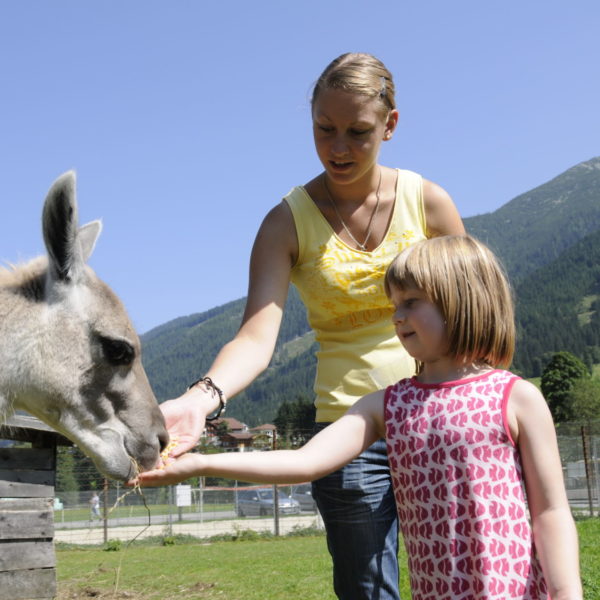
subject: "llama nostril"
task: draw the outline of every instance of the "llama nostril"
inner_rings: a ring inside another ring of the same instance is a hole
[[[166,433],[158,435],[160,447],[160,452],[163,452],[167,446],[169,442],[169,437],[168,433],[164,432]]]

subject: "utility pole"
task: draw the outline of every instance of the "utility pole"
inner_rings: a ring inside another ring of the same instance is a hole
[[[108,491],[109,483],[107,478],[104,478],[103,487],[103,534],[104,544],[106,544],[108,540],[108,506],[109,502],[108,497]]]
[[[592,483],[594,474],[591,464],[590,457],[589,434],[589,428],[582,425],[581,430],[585,469],[587,486],[590,517],[594,517],[593,508],[593,504]]]
[[[274,522],[274,535],[279,537],[280,533],[279,512],[279,498],[277,484],[273,484],[273,500]],[[277,430],[275,429],[273,433],[273,440],[272,449],[275,450],[277,449]]]

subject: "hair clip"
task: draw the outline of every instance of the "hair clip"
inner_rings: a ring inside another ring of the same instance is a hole
[[[381,98],[385,98],[387,93],[387,85],[386,78],[382,76],[380,77],[381,87],[380,94],[379,94]]]

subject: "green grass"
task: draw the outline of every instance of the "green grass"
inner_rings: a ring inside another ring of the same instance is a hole
[[[69,600],[81,598],[128,598],[132,600],[203,600],[217,597],[223,600],[276,600],[286,598],[301,598],[308,600],[334,600],[331,583],[331,564],[323,535],[292,536],[266,539],[250,532],[239,532],[238,539],[247,541],[223,541],[183,543],[178,539],[167,538],[164,545],[134,544],[112,553],[101,549],[59,549],[57,553],[59,589],[57,600]],[[586,600],[600,600],[600,518],[577,520],[580,539],[582,576]],[[401,595],[406,600],[410,598],[406,568],[406,556],[403,549],[399,558],[401,566]]]
[[[591,309],[594,302],[598,299],[598,295],[589,295],[582,298],[577,310],[578,310],[577,318],[580,326],[585,326],[591,322],[591,318],[594,313]]]
[[[90,596],[96,592],[105,593],[114,591],[118,573],[118,592],[125,592],[132,598],[150,600],[193,600],[219,597],[224,600],[263,600],[271,598],[302,598],[308,600],[333,600],[330,578],[330,561],[323,536],[315,536],[238,542],[226,542],[146,547],[133,545],[118,552],[91,550],[58,551],[59,599]],[[74,589],[79,589],[83,594],[73,596]]]
[[[600,600],[600,518],[588,518],[577,521],[577,527],[579,535],[580,555],[580,562],[584,592],[584,597],[588,600]]]
[[[102,549],[57,549],[59,592],[57,600],[94,597],[99,598],[129,598],[133,600],[194,600],[214,598],[225,600],[262,600],[286,598],[302,598],[306,600],[334,600],[331,579],[331,563],[323,534],[263,538],[255,532],[239,532],[239,542],[224,541],[180,543],[178,539],[166,538],[167,545],[133,544],[115,552],[108,552]],[[409,599],[408,582],[404,568],[404,597]]]

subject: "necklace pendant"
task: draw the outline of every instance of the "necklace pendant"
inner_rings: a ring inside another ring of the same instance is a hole
[[[373,223],[379,209],[380,197],[380,192],[382,177],[382,172],[380,167],[379,172],[379,180],[376,192],[376,203],[371,215],[368,223],[364,241],[361,243],[356,239],[344,221],[341,215],[328,187],[325,175],[323,175],[323,183],[327,197],[335,212],[343,228],[349,237],[358,247],[362,252],[367,252],[366,246],[371,236]]]

